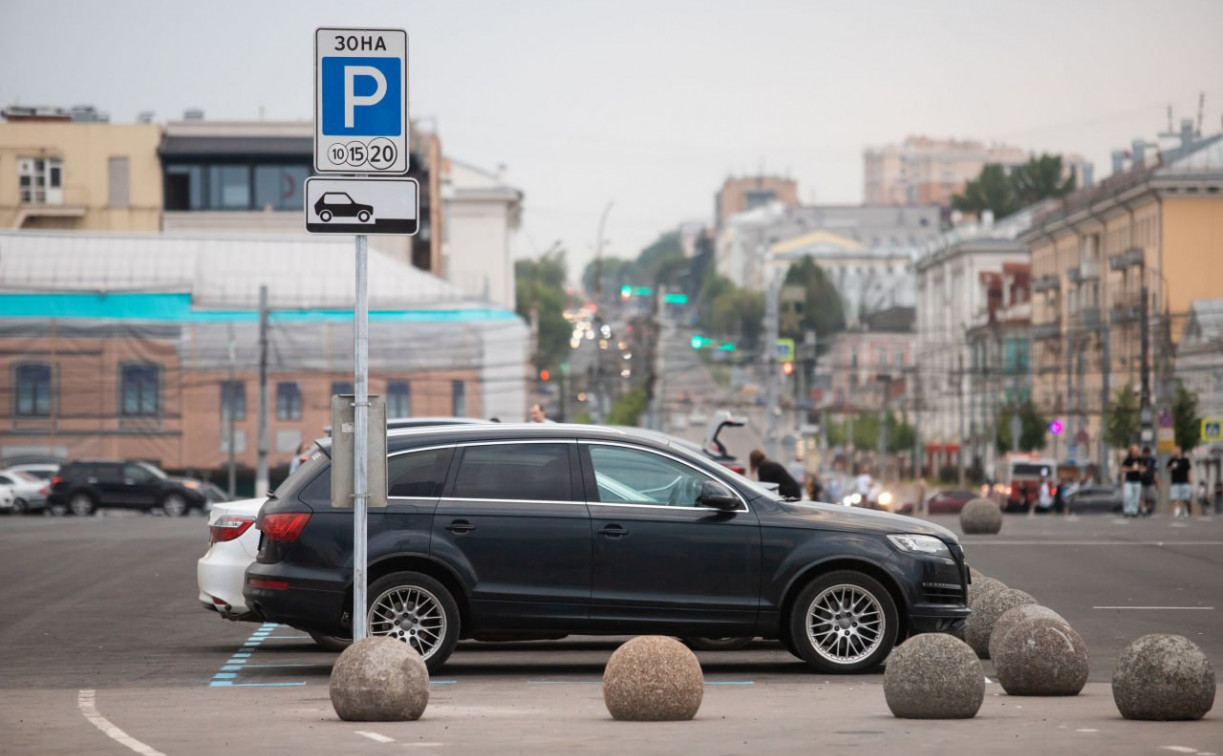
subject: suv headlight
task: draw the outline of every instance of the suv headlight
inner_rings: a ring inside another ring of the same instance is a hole
[[[951,554],[946,544],[941,540],[935,537],[926,535],[904,534],[902,535],[887,535],[888,540],[896,547],[902,551],[913,553],[926,554],[950,558]]]

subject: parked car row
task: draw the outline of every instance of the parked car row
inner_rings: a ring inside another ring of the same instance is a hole
[[[51,463],[15,465],[0,472],[0,509],[17,514],[41,511],[57,516],[68,515],[86,516],[105,508],[133,509],[141,511],[160,511],[171,516],[182,516],[228,498],[221,490],[208,482],[192,478],[170,476],[154,465],[139,461],[94,461],[87,460],[58,464]]]

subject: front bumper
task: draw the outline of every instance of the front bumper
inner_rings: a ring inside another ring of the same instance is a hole
[[[920,604],[912,607],[909,613],[909,635],[937,632],[954,632],[964,627],[971,612],[970,608],[927,604]]]

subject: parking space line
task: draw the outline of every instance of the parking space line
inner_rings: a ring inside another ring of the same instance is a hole
[[[86,719],[110,738],[143,756],[166,756],[163,753],[130,736],[112,723],[99,713],[96,707],[96,690],[79,690],[78,699],[78,707]]]
[[[357,734],[379,743],[392,743],[396,741],[394,739],[374,732],[366,731],[355,731],[355,734]]]
[[[240,683],[236,681],[240,672],[245,668],[270,668],[280,666],[288,667],[314,666],[306,664],[295,665],[291,664],[277,664],[259,665],[247,663],[263,641],[276,638],[270,634],[282,626],[275,623],[264,623],[249,636],[212,677],[208,687],[280,687],[305,686],[305,681],[297,682]]]

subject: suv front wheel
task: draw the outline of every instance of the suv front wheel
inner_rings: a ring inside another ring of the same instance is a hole
[[[458,639],[459,627],[459,613],[457,604],[448,589],[434,578],[418,572],[395,572],[382,577],[369,586],[368,593],[370,597],[367,627],[369,635],[391,637],[407,643],[421,654],[431,675],[439,670],[451,654]]]
[[[800,657],[816,670],[827,673],[853,673],[871,669],[882,663],[894,646],[898,631],[898,612],[892,596],[878,580],[859,572],[840,570],[816,577],[799,593],[791,610],[789,623],[790,639]]]
[[[190,506],[187,500],[182,494],[176,493],[170,493],[163,498],[161,506],[165,515],[169,517],[175,517],[184,516],[188,513]]]

